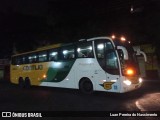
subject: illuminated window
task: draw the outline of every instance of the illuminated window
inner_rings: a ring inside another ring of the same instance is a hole
[[[56,50],[51,50],[49,53],[49,61],[57,61],[58,59],[58,51]]]
[[[26,55],[19,55],[21,56],[17,56],[12,58],[12,64],[17,65],[23,64],[27,64],[27,60]]]
[[[106,45],[106,50],[113,50],[114,49],[112,44],[110,43],[112,42],[107,42]]]
[[[119,74],[118,63],[116,53],[114,47],[110,41],[108,40],[98,40],[100,41],[95,41],[95,47],[97,59],[99,64],[102,68],[104,70],[108,73],[116,75],[117,74]]]
[[[104,44],[98,44],[97,48],[99,49],[97,50],[103,50],[104,48]]]
[[[106,65],[107,69],[118,69],[118,65],[117,58],[115,52],[116,51],[111,51],[112,52],[108,52],[106,55],[106,59],[107,57],[106,61]]]
[[[37,61],[37,55],[36,54],[32,54],[28,56],[28,62],[31,63],[36,63]]]
[[[73,59],[75,58],[75,55],[74,46],[68,46],[66,47],[61,50],[62,54],[62,57],[64,60]]]
[[[77,46],[77,52],[78,58],[93,58],[93,53],[92,46],[91,42],[86,43],[84,45],[84,43]]]
[[[97,58],[104,58],[104,43],[100,43],[98,44],[97,45]]]
[[[41,52],[40,52],[38,56],[38,61],[41,62],[46,62],[47,60],[47,52],[45,51]]]
[[[22,64],[26,64],[27,62],[27,60],[26,55],[22,55],[24,56],[21,56],[21,62]]]

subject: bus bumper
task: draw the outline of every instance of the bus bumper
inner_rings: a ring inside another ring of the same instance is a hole
[[[142,85],[142,78],[139,78],[138,81],[138,83],[132,83],[131,80],[124,80],[122,84],[121,93],[123,93],[135,90],[141,87]]]

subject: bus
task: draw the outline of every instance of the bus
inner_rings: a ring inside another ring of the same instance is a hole
[[[49,47],[45,47],[41,49],[37,49],[37,50],[24,53],[13,55],[11,59],[10,75],[11,77],[10,79],[12,83],[17,84],[21,87],[39,86],[58,87],[63,88],[80,89],[84,93],[91,93],[94,91],[101,91],[110,92],[123,93],[134,90],[138,88],[142,85],[142,79],[140,75],[138,63],[136,58],[141,52],[146,57],[144,53],[140,50],[135,52],[129,42],[125,40],[113,39],[110,37],[96,37],[88,39],[82,39],[78,41],[73,43],[61,44],[57,44]]]

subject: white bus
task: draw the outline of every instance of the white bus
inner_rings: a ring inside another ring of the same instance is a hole
[[[136,58],[136,53],[132,47],[127,41],[123,40],[113,40],[109,37],[93,37],[95,38],[81,40],[75,43],[54,45],[53,47],[46,47],[43,49],[15,55],[12,56],[11,67],[10,69],[11,73],[11,82],[17,84],[18,84],[22,87],[27,87],[32,85],[53,87],[70,88],[75,89],[79,89],[85,93],[91,93],[94,91],[100,91],[111,92],[122,93],[134,90],[140,87],[142,83],[142,78],[140,77],[138,63]],[[140,51],[138,51],[137,54],[140,54]]]

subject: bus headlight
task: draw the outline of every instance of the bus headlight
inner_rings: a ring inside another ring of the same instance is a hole
[[[139,78],[139,83],[142,83],[143,79],[141,78]]]
[[[122,81],[127,85],[130,86],[131,85],[131,81],[127,80]]]

